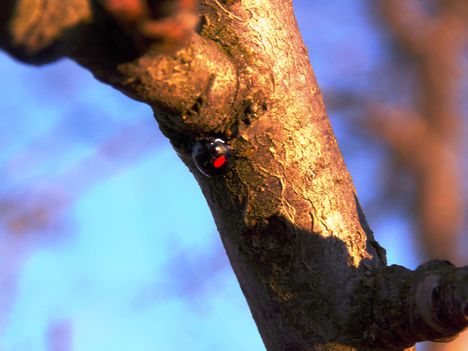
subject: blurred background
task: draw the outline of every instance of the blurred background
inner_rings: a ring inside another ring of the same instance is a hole
[[[265,350],[222,246],[208,207],[193,177],[158,130],[149,108],[96,81],[89,73],[67,59],[39,69],[18,63],[0,52],[0,226],[0,351],[78,351]],[[468,94],[467,5],[465,0],[389,0],[325,1],[295,0],[296,15],[343,154],[358,189],[359,197],[378,240],[387,250],[389,262],[412,268],[432,258],[448,259],[459,265],[468,264],[468,248],[466,212],[466,145]],[[429,351],[467,351],[468,339],[466,333],[452,344],[424,344],[418,349]]]

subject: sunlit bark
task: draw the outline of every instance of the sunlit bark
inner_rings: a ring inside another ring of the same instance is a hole
[[[211,209],[228,255],[263,339],[268,350],[411,350],[416,341],[450,338],[466,326],[467,283],[468,269],[458,269],[445,262],[433,262],[413,271],[397,266],[386,267],[384,250],[375,241],[357,201],[355,190],[336,143],[314,75],[293,14],[292,3],[286,0],[200,0],[200,22],[196,29],[194,20],[182,21],[194,30],[180,29],[180,15],[189,7],[186,19],[195,12],[190,1],[178,1],[178,5],[161,14],[157,12],[157,6],[166,2],[147,2],[147,9],[141,10],[141,1],[125,1],[116,9],[114,1],[75,0],[71,2],[55,2],[36,0],[7,1],[12,10],[3,15],[0,35],[2,47],[19,59],[33,63],[42,63],[67,55],[89,69],[98,79],[151,106],[162,130],[199,183]],[[193,141],[211,137],[221,137],[231,146],[234,156],[233,165],[224,175],[207,177],[198,170],[191,157]],[[55,13],[69,13],[73,21],[62,18]],[[38,9],[32,18],[29,9]],[[158,41],[151,33],[163,38]]]

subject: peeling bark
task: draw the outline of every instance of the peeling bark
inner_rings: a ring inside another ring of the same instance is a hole
[[[295,21],[291,2],[284,0],[200,0],[201,23],[197,30],[170,53],[156,41],[142,53],[138,38],[128,31],[124,16],[94,2],[75,0],[71,2],[54,2],[39,13],[42,20],[32,21],[20,11],[9,11],[1,28],[2,47],[16,57],[28,62],[39,63],[67,55],[86,67],[99,79],[110,84],[135,99],[148,103],[153,109],[159,125],[200,185],[213,214],[228,255],[266,346],[270,351],[299,350],[412,350],[414,342],[453,336],[466,326],[466,272],[445,265],[442,273],[451,279],[439,278],[434,284],[432,270],[424,267],[414,272],[402,268],[386,267],[385,252],[374,239],[357,202],[353,183],[344,163],[327,117],[324,104]],[[234,166],[223,176],[206,177],[198,171],[190,156],[194,140],[214,136],[226,139],[234,152]],[[40,41],[30,41],[30,36],[17,34],[22,26],[29,26],[42,35]],[[74,25],[52,15],[66,10],[76,15]],[[28,0],[30,9],[43,3],[39,0]],[[8,3],[27,4],[25,0]],[[55,42],[65,43],[56,48]]]

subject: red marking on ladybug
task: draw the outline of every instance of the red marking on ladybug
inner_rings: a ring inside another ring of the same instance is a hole
[[[230,167],[232,163],[232,153],[229,145],[225,141],[220,138],[206,138],[197,140],[192,147],[192,157],[195,164],[201,173],[207,176],[212,176],[225,174],[225,173]]]
[[[220,156],[213,161],[213,167],[217,168],[221,168],[226,162],[226,156],[222,155],[223,156]]]

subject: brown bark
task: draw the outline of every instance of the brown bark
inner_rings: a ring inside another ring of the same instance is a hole
[[[399,267],[386,267],[384,250],[375,242],[357,201],[353,184],[344,164],[328,120],[323,102],[295,21],[291,2],[284,0],[204,0],[200,2],[201,26],[169,54],[157,41],[142,53],[137,34],[129,33],[125,17],[88,0],[55,3],[42,10],[38,20],[32,20],[20,11],[10,11],[2,27],[2,47],[17,57],[30,62],[43,62],[67,54],[90,70],[99,79],[112,85],[132,97],[150,104],[161,128],[199,183],[211,209],[230,260],[268,350],[410,350],[416,341],[437,339],[453,336],[467,325],[467,270],[440,263],[423,266],[415,272]],[[193,141],[212,136],[222,137],[228,141],[234,153],[234,165],[222,176],[206,177],[198,171],[190,155]],[[66,10],[75,15],[75,25],[64,24],[62,19],[47,15]],[[34,33],[40,33],[41,40],[32,42],[16,28],[34,28]],[[28,0],[30,8],[43,4],[41,0]],[[22,5],[26,0],[14,2]]]

